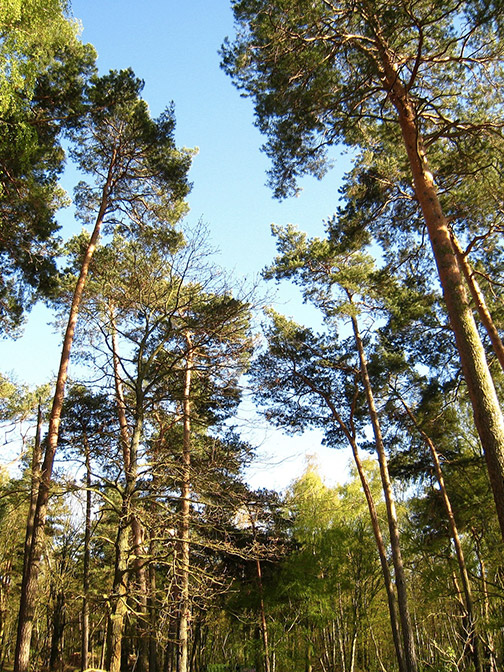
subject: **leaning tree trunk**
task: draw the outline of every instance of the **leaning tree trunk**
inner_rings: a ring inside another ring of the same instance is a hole
[[[110,161],[107,179],[103,188],[99,209],[94,228],[82,261],[80,272],[74,292],[63,342],[62,351],[49,423],[45,455],[42,467],[33,524],[33,532],[22,582],[16,647],[14,665],[14,672],[29,672],[30,649],[34,614],[38,588],[38,579],[44,539],[44,531],[48,505],[54,460],[58,443],[60,421],[64,398],[71,350],[80,306],[92,258],[97,246],[105,214],[108,206],[113,174],[117,156],[115,151]]]
[[[369,377],[365,352],[356,317],[352,316],[352,325],[360,362],[361,374],[366,396],[371,423],[375,440],[386,507],[393,563],[395,572],[395,581],[396,585],[406,668],[410,672],[417,672],[418,668],[413,631],[408,604],[406,582],[399,540],[399,530],[387,460],[377,411],[375,406],[374,397]]]
[[[334,420],[341,428],[351,447],[353,456],[365,496],[371,520],[372,527],[379,556],[381,568],[388,600],[389,616],[399,672],[408,672],[401,642],[400,629],[397,613],[397,606],[396,597],[388,563],[386,547],[383,538],[373,496],[366,477],[355,437],[343,419],[329,396],[321,392],[309,378],[301,376],[304,383],[316,393],[322,396],[331,413]]]
[[[504,370],[504,344],[496,327],[490,312],[486,303],[484,295],[475,277],[475,273],[471,268],[467,258],[467,254],[463,250],[453,231],[450,231],[451,238],[459,265],[462,271],[468,286],[480,319],[490,339],[495,354],[503,370]]]
[[[364,470],[356,442],[352,439],[351,446],[354,459],[369,510],[373,532],[379,555],[382,573],[387,594],[390,622],[399,670],[401,672],[406,672],[403,649],[401,644],[400,629],[397,613],[397,602],[388,562],[386,547],[384,542],[374,501]]]
[[[503,539],[504,535],[504,420],[479,334],[476,325],[446,219],[436,189],[433,175],[429,167],[422,137],[416,115],[415,107],[381,36],[377,32],[376,37],[383,84],[397,113],[403,139],[412,174],[415,194],[422,211],[433,252],[448,314],[456,342],[464,377],[470,397],[476,428],[483,448]]]

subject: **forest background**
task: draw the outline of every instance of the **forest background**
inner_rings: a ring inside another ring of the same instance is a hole
[[[204,5],[171,12],[166,24],[148,8],[128,30],[126,6],[109,5],[81,17],[107,31],[114,18],[127,63],[115,64],[122,49],[107,41],[107,62],[94,72],[94,48],[82,43],[61,11],[66,3],[10,0],[2,9],[0,90],[1,238],[0,316],[6,335],[13,335],[30,300],[44,296],[65,332],[56,383],[32,391],[15,380],[2,377],[2,413],[6,442],[23,441],[19,470],[3,470],[0,486],[0,666],[19,672],[66,669],[155,672],[311,671],[498,672],[504,661],[503,613],[504,455],[502,305],[502,229],[504,9],[500,1],[350,0],[234,0],[235,24],[213,39],[224,12],[210,32]],[[316,441],[352,453],[352,465],[341,484],[323,479],[329,469],[310,459],[294,481],[282,461],[279,434],[272,434],[272,449],[253,431],[253,402],[274,427],[301,437],[302,451],[285,442],[285,452],[309,452]],[[25,338],[36,358],[24,375],[30,378],[43,356],[54,374],[58,346],[41,332],[48,313],[36,307]],[[46,235],[63,195],[58,188],[62,141],[70,158],[61,183],[69,190],[78,179],[74,207],[61,211],[65,247]],[[265,489],[265,475],[250,473],[258,444],[279,460],[280,469],[268,469],[274,486],[291,484],[281,492]],[[266,264],[262,277],[282,284],[276,311],[243,273],[254,274]],[[218,66],[252,99],[271,163],[263,161],[249,106],[226,84]],[[288,200],[276,206],[258,182],[267,168],[274,195]],[[24,359],[5,341],[5,358]],[[83,37],[105,45],[101,29]],[[215,243],[229,275],[216,266]],[[339,169],[326,172],[328,157]],[[342,160],[341,142],[351,149]]]

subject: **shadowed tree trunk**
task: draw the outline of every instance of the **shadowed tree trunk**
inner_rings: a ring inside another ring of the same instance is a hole
[[[90,579],[89,575],[90,565],[91,516],[92,495],[91,488],[92,483],[91,478],[91,464],[89,443],[86,436],[84,436],[85,465],[86,469],[86,502],[85,523],[84,546],[83,571],[83,597],[81,614],[82,618],[81,647],[81,672],[88,668],[89,650],[89,599]]]
[[[479,644],[476,629],[476,622],[474,612],[474,606],[470,581],[464,554],[453,511],[446,487],[439,457],[436,447],[431,439],[421,428],[411,410],[402,398],[400,398],[401,403],[406,411],[411,421],[426,443],[430,451],[434,466],[445,510],[447,516],[454,545],[462,583],[467,620],[466,629],[468,640],[470,645],[476,672],[481,672],[481,661],[479,651]]]
[[[360,362],[361,374],[366,396],[370,418],[373,430],[386,506],[392,555],[395,573],[395,580],[398,598],[399,615],[401,624],[406,669],[410,672],[417,672],[418,668],[413,630],[408,605],[406,582],[399,540],[399,530],[392,488],[388,468],[387,459],[382,437],[378,414],[375,406],[374,397],[369,377],[365,353],[356,317],[352,316],[352,325]],[[351,303],[351,297],[349,293],[349,299]]]

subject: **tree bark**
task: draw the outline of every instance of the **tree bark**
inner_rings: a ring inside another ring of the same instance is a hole
[[[136,485],[138,449],[142,433],[143,419],[140,411],[135,421],[135,426],[131,438],[129,453],[130,459],[129,468],[126,475],[126,483],[122,498],[121,512],[115,546],[115,561],[114,578],[110,603],[110,610],[107,645],[106,668],[109,672],[121,672],[121,661],[122,641],[125,617],[128,611],[127,601],[129,593],[129,560],[130,550],[129,537],[131,526],[131,503]]]
[[[49,664],[49,669],[51,672],[55,672],[60,665],[61,661],[63,638],[66,622],[66,602],[64,590],[60,589],[56,596],[52,620],[53,621]],[[62,663],[60,668],[63,668]]]
[[[398,665],[400,672],[406,672],[403,648],[401,644],[400,629],[397,613],[397,603],[393,584],[388,563],[386,548],[381,531],[378,516],[369,484],[366,477],[356,442],[352,440],[351,445],[353,455],[370,514],[371,522],[380,560],[380,563],[388,600],[389,616]]]
[[[458,529],[453,511],[446,487],[439,457],[436,447],[430,438],[419,425],[411,410],[405,402],[401,398],[401,402],[413,424],[419,432],[427,445],[430,451],[442,497],[444,506],[449,523],[452,538],[454,545],[461,578],[464,596],[467,619],[466,631],[470,643],[475,670],[477,672],[481,672],[482,668],[479,647],[471,586]]]
[[[331,399],[320,391],[312,381],[302,375],[303,382],[315,392],[321,395],[330,410],[334,420],[341,428],[351,447],[353,456],[369,510],[373,532],[376,543],[387,596],[391,628],[399,672],[409,672],[407,667],[403,649],[401,642],[400,629],[397,613],[397,606],[396,597],[388,563],[386,547],[384,542],[374,501],[370,487],[366,477],[355,437],[341,417]]]
[[[92,258],[98,243],[101,229],[109,201],[113,172],[116,161],[116,152],[113,152],[106,181],[102,191],[100,206],[93,231],[83,258],[79,276],[74,292],[63,342],[62,351],[50,416],[46,449],[41,472],[33,523],[33,531],[22,583],[16,647],[14,665],[14,672],[29,672],[30,648],[36,599],[38,590],[38,579],[44,539],[44,531],[48,505],[54,460],[58,443],[60,422],[65,392],[71,350],[80,306]]]
[[[42,456],[41,437],[42,410],[39,402],[37,417],[37,428],[32,456],[30,497],[26,528],[23,559],[23,574],[18,623],[16,656],[20,656],[24,660],[29,661],[31,636],[31,628],[28,636],[24,636],[28,625],[26,620],[33,620],[34,605],[27,591],[27,586],[30,575],[30,558],[35,525],[36,506],[41,474],[40,469]],[[21,614],[26,615],[23,620]]]
[[[81,648],[81,672],[88,668],[89,650],[89,619],[90,557],[91,523],[91,508],[92,502],[91,483],[91,463],[89,443],[86,436],[84,436],[85,465],[86,469],[86,504],[85,523],[84,546],[83,571],[83,592],[82,609],[81,613],[82,617]]]
[[[191,387],[194,355],[191,335],[188,331],[185,336],[187,348],[183,398],[182,404],[183,416],[183,441],[181,497],[180,544],[180,607],[178,637],[177,664],[177,672],[188,672],[188,644],[190,611],[189,588],[190,552],[190,506],[191,476],[190,472],[191,464],[191,414],[192,409],[191,396]]]
[[[148,573],[149,583],[148,603],[150,627],[149,636],[149,672],[157,672],[158,664],[156,632],[157,622],[156,601],[156,571],[154,563],[150,562]],[[154,556],[154,542],[151,538],[149,546],[149,554],[151,558]]]
[[[488,586],[485,563],[482,555],[480,546],[481,536],[477,534],[473,527],[472,532],[475,545],[475,550],[480,568],[481,586],[483,609],[483,613],[485,624],[488,627],[490,619],[490,598],[488,590]],[[489,629],[487,633],[487,638],[484,644],[487,660],[486,667],[489,672],[497,672],[498,668],[497,661],[496,649],[493,632]]]
[[[113,307],[109,305],[109,311],[116,405],[120,429],[120,436],[122,448],[124,469],[127,481],[132,480],[129,518],[133,541],[133,549],[135,557],[133,563],[136,579],[138,593],[137,602],[138,606],[136,610],[139,615],[140,628],[138,672],[146,672],[149,668],[149,642],[148,637],[149,625],[147,599],[148,587],[144,547],[144,530],[135,507],[135,490],[137,478],[137,445],[133,445],[127,423],[126,408],[123,385],[120,373],[120,363],[118,351],[117,332]],[[136,403],[138,407],[144,401]]]
[[[268,632],[264,600],[264,596],[261,564],[259,558],[256,558],[256,567],[258,582],[260,602],[260,619],[262,635],[264,655],[264,666],[265,672],[270,672],[270,658],[269,649]]]
[[[483,448],[503,539],[504,535],[504,420],[486,358],[483,346],[479,336],[448,227],[435,186],[433,174],[430,170],[413,104],[390,55],[380,35],[376,34],[383,84],[397,113],[403,139],[412,174],[415,194],[421,208],[431,244],[451,325],[455,338],[464,377],[471,401],[475,424]]]
[[[352,325],[360,362],[361,374],[366,396],[370,418],[373,430],[380,469],[382,484],[386,506],[391,548],[395,574],[395,582],[397,591],[399,614],[401,623],[406,669],[410,672],[417,672],[418,668],[413,631],[408,604],[405,574],[400,547],[399,530],[387,459],[382,437],[380,424],[374,401],[374,397],[369,377],[365,353],[356,317],[352,316]]]
[[[503,370],[504,370],[504,345],[487,306],[483,293],[476,279],[474,271],[470,267],[467,257],[453,231],[450,231],[451,238],[459,265],[462,271],[472,297],[480,319],[490,339],[495,354]]]

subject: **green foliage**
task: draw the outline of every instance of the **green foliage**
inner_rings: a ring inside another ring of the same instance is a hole
[[[94,68],[95,52],[89,45],[83,45],[77,38],[77,25],[66,17],[66,6],[58,0],[46,2],[9,0],[0,7],[0,257],[2,269],[0,281],[0,323],[4,334],[16,335],[25,309],[30,307],[38,290],[46,295],[54,291],[56,280],[56,257],[58,246],[56,212],[67,200],[57,182],[63,167],[64,155],[60,142],[61,133],[78,122],[84,107],[83,93],[85,84]]]
[[[90,176],[91,183],[82,182],[77,186],[75,199],[79,218],[85,223],[94,222],[99,212],[105,183],[107,202],[105,221],[109,231],[117,230],[124,235],[136,235],[139,228],[152,229],[151,236],[159,238],[162,230],[166,230],[178,223],[188,210],[184,199],[190,189],[187,177],[193,151],[176,149],[174,141],[175,120],[172,108],[167,108],[157,120],[151,119],[146,102],[140,97],[144,84],[129,70],[113,71],[103,77],[93,77],[87,92],[89,103],[88,111],[82,122],[72,133],[73,146],[70,154],[81,170]]]
[[[394,56],[398,75],[414,101],[422,134],[447,149],[499,133],[500,97],[488,98],[484,81],[499,81],[502,47],[494,32],[491,15],[473,12],[474,3],[466,3],[462,9],[457,1],[403,3],[399,2],[360,3],[344,2],[337,5],[330,2],[234,0],[233,6],[238,32],[234,42],[223,46],[223,66],[238,86],[255,99],[258,126],[268,137],[266,151],[274,160],[271,178],[277,196],[284,196],[295,191],[297,177],[308,172],[321,177],[326,167],[326,147],[340,142],[364,148],[373,147],[385,157],[385,149],[401,143],[396,120],[384,81],[383,46]],[[387,145],[380,144],[383,137],[388,137]]]

